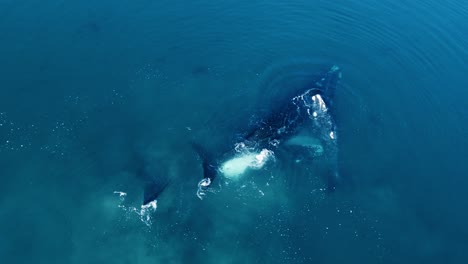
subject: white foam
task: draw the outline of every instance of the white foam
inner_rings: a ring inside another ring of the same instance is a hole
[[[150,202],[145,205],[141,205],[141,210],[144,211],[148,210],[148,209],[152,210],[156,210],[157,208],[157,200],[154,200]]]
[[[197,192],[196,194],[199,199],[203,200],[203,198],[206,194],[207,187],[209,187],[211,183],[211,180],[208,178],[203,178],[198,184]]]
[[[256,159],[256,163],[252,165],[254,166],[254,167],[259,169],[259,168],[263,167],[263,166],[273,154],[273,152],[269,150],[265,149],[261,149],[263,150],[258,154],[255,157]]]
[[[114,191],[114,194],[118,194],[120,199],[120,203],[117,208],[120,208],[128,214],[127,217],[129,217],[134,214],[136,214],[139,218],[141,222],[142,222],[149,227],[151,227],[152,223],[152,217],[151,219],[152,213],[156,212],[157,206],[157,200],[152,201],[144,205],[141,205],[140,210],[133,206],[129,206],[125,205],[125,199],[127,195],[127,193],[119,191]]]
[[[224,175],[225,176],[229,178],[235,178],[243,174],[248,167],[255,161],[255,154],[246,154],[229,160],[225,162],[221,165],[220,170]]]
[[[139,214],[137,213],[139,216],[141,221],[147,225],[149,227],[151,227],[152,222],[151,219],[151,214],[156,211],[157,207],[157,200],[153,200],[145,205],[141,205],[141,208]]]
[[[127,193],[119,191],[114,191],[114,194],[119,194],[119,197],[123,197],[127,195]]]
[[[220,168],[220,172],[226,177],[231,179],[235,179],[244,174],[247,169],[261,169],[269,159],[273,156],[273,152],[266,149],[264,149],[259,152],[255,153],[247,152],[228,160],[222,164]]]

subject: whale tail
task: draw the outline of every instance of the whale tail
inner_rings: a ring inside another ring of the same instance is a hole
[[[216,163],[212,156],[210,155],[206,149],[199,144],[192,142],[191,143],[192,147],[198,155],[202,161],[203,175],[204,181],[205,179],[209,186],[209,184],[214,180],[217,174],[216,165]]]
[[[157,199],[157,198],[163,190],[167,187],[168,183],[166,182],[162,184],[160,183],[149,183],[145,184],[144,190],[143,205],[146,205],[151,202]]]
[[[145,205],[157,199],[159,195],[163,192],[168,185],[169,184],[169,180],[165,177],[148,177],[148,179],[144,182],[143,199],[143,205]]]
[[[134,172],[143,184],[143,205],[146,205],[151,202],[157,199],[158,197],[165,189],[169,184],[170,180],[166,173],[160,168],[161,164],[161,160],[139,150],[134,150],[131,167]]]

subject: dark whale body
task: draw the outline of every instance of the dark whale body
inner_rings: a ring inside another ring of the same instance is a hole
[[[314,80],[300,91],[292,95],[275,102],[275,106],[268,110],[268,114],[258,120],[252,128],[243,133],[237,142],[258,149],[269,149],[274,150],[279,148],[288,149],[304,153],[316,153],[315,145],[310,143],[319,140],[323,149],[323,155],[328,164],[329,171],[325,177],[328,191],[334,191],[339,180],[337,164],[338,155],[336,127],[333,108],[335,93],[341,78],[341,72],[338,66],[331,66],[320,72],[314,74]],[[220,166],[226,161],[238,154],[238,149],[230,147],[216,155],[211,154],[200,144],[192,142],[192,146],[202,161],[203,179],[199,182],[197,195],[202,198],[206,189],[208,189],[220,172]],[[155,169],[146,162],[141,162],[138,174],[145,183],[143,204],[145,205],[155,200],[164,190],[170,181],[165,177],[159,177]]]
[[[321,142],[326,160],[329,164],[330,170],[326,177],[327,191],[333,191],[338,181],[337,156],[337,136],[333,108],[335,92],[341,78],[341,72],[338,66],[332,66],[323,71],[316,74],[316,79],[307,87],[292,97],[284,98],[268,113],[265,118],[258,121],[254,128],[243,135],[239,142],[259,149],[275,149],[285,147],[292,147],[307,152],[315,152],[314,146],[307,143],[312,141],[311,138],[317,139]],[[218,159],[211,155],[198,144],[193,144],[194,149],[199,155],[202,161],[203,173],[203,178],[199,183],[199,194],[209,187],[219,173],[223,162],[236,155],[237,150],[233,148],[223,152]]]

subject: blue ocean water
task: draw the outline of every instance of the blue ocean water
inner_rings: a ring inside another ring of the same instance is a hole
[[[344,263],[464,263],[468,257],[468,191],[468,141],[467,74],[468,48],[468,2],[461,0],[439,1],[312,0],[284,1],[148,1],[22,1],[0,0],[0,193],[0,262],[6,263]],[[201,201],[196,195],[197,184],[203,174],[200,161],[188,142],[195,141],[214,149],[231,140],[260,107],[263,112],[266,99],[299,85],[320,66],[338,64],[342,70],[342,79],[334,105],[339,136],[340,170],[345,183],[333,193],[325,192],[323,179],[313,165],[284,161],[245,176],[235,183],[218,178],[214,192]],[[170,178],[170,184],[158,198],[156,210],[140,211],[143,185],[135,155],[144,156],[159,174]]]

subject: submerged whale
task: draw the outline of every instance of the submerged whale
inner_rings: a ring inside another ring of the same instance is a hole
[[[328,162],[329,171],[325,177],[327,182],[327,191],[333,191],[339,179],[337,160],[338,153],[336,128],[333,107],[336,89],[341,78],[341,71],[339,67],[334,65],[316,74],[315,79],[298,93],[286,98],[282,98],[268,113],[263,119],[257,121],[255,126],[248,131],[234,144],[229,149],[222,151],[216,155],[210,153],[200,144],[192,143],[193,148],[198,154],[202,162],[203,178],[198,184],[197,194],[199,198],[203,197],[218,175],[222,175],[228,178],[234,178],[243,174],[246,170],[262,168],[270,159],[274,158],[274,151],[281,149],[298,151],[311,156],[321,155]]]

